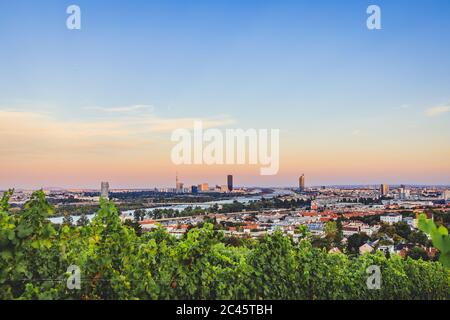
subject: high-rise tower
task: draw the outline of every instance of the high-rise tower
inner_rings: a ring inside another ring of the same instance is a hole
[[[227,183],[228,191],[231,192],[233,191],[233,175],[228,175],[227,178]]]
[[[109,199],[109,183],[107,182],[101,182],[101,197],[108,199]]]
[[[389,185],[385,184],[381,184],[380,187],[380,195],[383,196],[387,196],[389,192]]]
[[[300,191],[305,191],[305,176],[306,175],[302,174],[299,179],[299,187]]]
[[[178,173],[176,173],[176,191],[177,193],[181,193],[183,192],[183,188],[184,184],[183,183],[179,181],[178,177]]]

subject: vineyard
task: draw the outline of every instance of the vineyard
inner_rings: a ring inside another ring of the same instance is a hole
[[[162,228],[138,236],[133,228],[122,223],[116,206],[111,202],[102,199],[99,211],[91,223],[84,226],[65,225],[58,227],[51,224],[47,218],[54,210],[41,191],[36,191],[19,214],[10,212],[8,202],[10,193],[5,193],[0,203],[0,299],[251,299],[450,299],[450,272],[439,262],[405,259],[393,254],[388,258],[381,252],[354,257],[338,253],[334,254],[315,248],[306,240],[295,243],[289,238],[277,232],[260,240],[248,240],[238,244],[227,241],[222,233],[214,230],[211,224],[206,223],[200,228],[192,228],[182,239],[175,239]],[[367,285],[367,268],[373,265],[379,266],[381,271],[381,289],[369,289]],[[71,288],[66,284],[73,273],[67,271],[71,265],[80,269],[80,288]]]

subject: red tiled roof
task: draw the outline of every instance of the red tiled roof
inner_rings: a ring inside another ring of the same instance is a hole
[[[147,220],[143,221],[141,221],[138,223],[142,225],[151,224],[155,224],[156,222],[152,220]]]
[[[313,212],[304,212],[306,213],[302,213],[303,217],[312,217],[317,216],[317,213]]]

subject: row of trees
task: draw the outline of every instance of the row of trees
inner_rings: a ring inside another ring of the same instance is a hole
[[[380,253],[352,258],[342,254],[328,254],[325,250],[314,248],[307,239],[296,244],[289,238],[278,232],[259,241],[231,241],[206,222],[201,228],[192,228],[183,239],[177,240],[161,228],[138,236],[133,228],[122,223],[115,204],[102,199],[100,209],[92,222],[84,226],[63,225],[55,228],[46,218],[55,210],[46,200],[43,191],[34,192],[20,214],[11,214],[8,204],[9,193],[5,194],[0,203],[0,299],[7,299],[449,299],[449,271],[440,263],[402,259],[395,255],[388,259]],[[374,265],[381,269],[381,286],[379,290],[369,289],[367,268]],[[66,285],[75,275],[67,272],[69,266],[73,266],[71,270],[80,270],[80,289]]]
[[[138,209],[134,211],[134,219],[137,221],[141,221],[147,218],[157,219],[190,216],[197,215],[201,215],[209,213],[227,213],[247,211],[260,211],[266,209],[292,209],[308,205],[310,205],[310,200],[297,199],[291,200],[283,200],[276,198],[268,199],[262,198],[261,200],[251,201],[246,204],[238,201],[234,201],[231,203],[224,204],[220,206],[216,204],[207,209],[203,209],[198,206],[189,206],[182,210],[176,210],[169,208],[160,208],[147,212],[143,209]]]
[[[207,214],[208,211],[198,206],[195,207],[189,206],[182,210],[178,210],[170,208],[157,208],[147,212],[145,209],[138,209],[134,211],[133,216],[136,222],[142,221],[147,218],[156,219],[170,218],[191,216]]]

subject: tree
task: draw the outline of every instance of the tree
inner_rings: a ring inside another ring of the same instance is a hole
[[[370,239],[365,233],[357,233],[348,237],[347,242],[347,250],[352,253],[358,253],[359,251],[359,247],[363,245],[365,243]]]
[[[417,247],[413,247],[407,254],[407,257],[409,257],[412,259],[417,260],[421,259],[425,261],[430,259],[428,257],[428,256],[425,250],[422,248],[415,246]]]
[[[411,233],[412,232],[410,227],[407,223],[402,221],[403,222],[399,222],[394,225],[395,229],[395,233],[404,239],[407,239],[408,237]]]
[[[325,236],[325,238],[319,237],[315,237],[311,239],[311,245],[315,248],[324,249],[328,250],[331,249],[332,244],[331,243]]]
[[[9,214],[6,203],[9,198],[8,194],[3,196],[0,215],[0,299],[11,299],[25,295],[37,285],[38,289],[34,291],[34,297],[44,299],[52,299],[54,292],[54,284],[48,282],[40,283],[38,279],[50,279],[55,277],[55,273],[62,258],[60,253],[54,251],[56,244],[54,237],[56,233],[52,225],[47,218],[54,213],[54,209],[45,198],[45,193],[41,190],[32,193],[30,199],[25,203],[23,212],[19,216]],[[25,283],[23,279],[29,280]]]
[[[382,225],[378,233],[381,234],[385,234],[392,238],[396,233],[396,230],[395,226],[387,224],[382,224]]]
[[[326,237],[331,241],[334,241],[337,235],[338,231],[336,222],[332,221],[328,221],[325,225],[324,229]]]
[[[86,215],[86,214],[83,213],[78,220],[77,223],[78,226],[85,226],[89,224],[89,220]]]
[[[142,234],[142,228],[140,224],[138,222],[130,220],[126,220],[123,224],[131,228],[135,231],[137,236],[141,236]]]
[[[134,216],[134,221],[137,222],[144,220],[144,219],[146,215],[146,211],[142,209],[138,209],[136,210],[135,210],[133,214]]]
[[[306,225],[301,224],[301,225],[298,226],[296,230],[299,235],[299,240],[309,239],[311,235],[311,233]]]
[[[419,216],[418,223],[419,229],[431,236],[433,244],[440,252],[439,260],[442,264],[448,268],[450,268],[450,237],[446,228],[442,226],[437,227],[432,220],[428,219],[424,213]]]
[[[5,212],[9,211],[10,208],[9,201],[14,192],[14,189],[9,189],[8,191],[4,192],[0,201],[0,212]]]
[[[266,236],[252,253],[249,257],[249,262],[253,270],[254,278],[254,282],[249,284],[255,287],[252,299],[289,299],[293,294],[295,297],[295,290],[290,283],[296,283],[296,273],[297,265],[295,249],[291,240],[283,235],[280,231],[276,231],[272,236]]]
[[[325,230],[326,237],[328,241],[334,245],[339,245],[342,240],[343,235],[342,234],[342,225],[340,222],[330,221],[325,224],[324,232]]]
[[[73,223],[73,218],[69,212],[65,212],[63,218],[62,225],[66,225],[71,226]]]
[[[409,236],[408,237],[408,241],[411,243],[420,245],[425,246],[428,244],[428,239],[426,235],[423,232],[419,231],[414,231],[416,232],[411,232]]]

